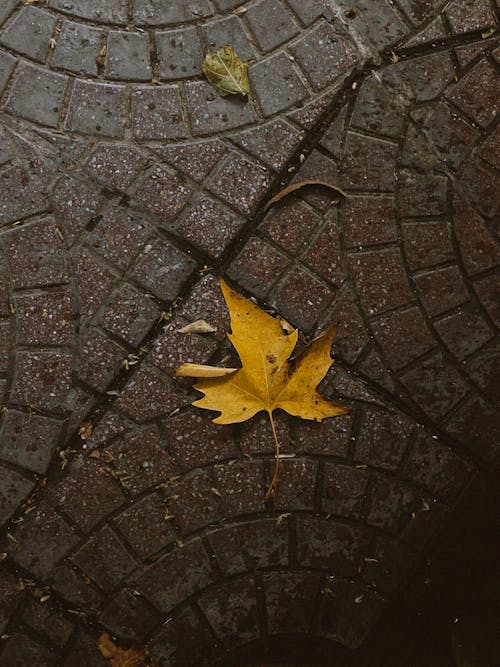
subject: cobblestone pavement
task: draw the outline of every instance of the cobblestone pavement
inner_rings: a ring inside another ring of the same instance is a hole
[[[75,667],[108,665],[96,650],[96,636],[106,628],[124,645],[146,643],[159,665],[212,665],[245,645],[279,633],[309,634],[357,648],[411,573],[473,477],[498,464],[498,281],[499,249],[493,223],[498,210],[500,157],[496,113],[500,51],[495,33],[499,10],[494,0],[330,0],[132,0],[54,0],[27,3],[3,0],[0,11],[0,399],[3,410],[0,435],[1,594],[0,598],[1,664]],[[280,416],[279,436],[287,453],[275,502],[267,505],[262,499],[273,468],[273,448],[267,422],[258,418],[236,427],[216,427],[205,413],[191,408],[191,384],[171,379],[179,361],[215,362],[227,354],[228,317],[215,278],[221,276],[310,335],[336,320],[342,324],[334,351],[337,362],[321,390],[352,408],[349,415],[317,424]],[[205,51],[228,43],[250,62],[251,100],[219,98],[200,74]],[[337,207],[321,188],[290,197],[264,214],[262,205],[285,184],[315,177],[340,185],[350,195]],[[205,337],[177,333],[178,327],[202,317],[218,329]],[[89,439],[79,437],[81,422],[94,425]]]

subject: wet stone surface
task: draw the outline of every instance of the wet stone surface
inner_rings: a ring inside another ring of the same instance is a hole
[[[106,629],[124,646],[145,643],[160,666],[210,665],[235,656],[244,644],[289,632],[359,647],[389,603],[403,588],[478,470],[493,470],[499,461],[498,362],[498,285],[500,252],[494,226],[498,213],[498,52],[492,3],[480,0],[472,13],[466,1],[360,0],[355,9],[345,0],[194,0],[190,2],[50,0],[44,4],[7,0],[0,5],[0,539],[0,664],[11,666],[106,667],[95,640]],[[312,336],[336,321],[340,325],[333,351],[336,363],[319,390],[349,408],[349,414],[319,424],[276,414],[277,431],[285,457],[276,498],[263,502],[273,469],[273,439],[267,420],[258,416],[243,425],[220,426],[190,404],[197,396],[190,382],[173,376],[180,362],[218,363],[230,354],[228,313],[218,285],[219,278]],[[201,74],[204,53],[228,42],[250,63],[251,97],[219,97]],[[281,187],[306,179],[323,179],[347,191],[339,202],[327,188],[309,187],[264,210],[264,205]],[[182,334],[179,329],[202,318],[216,329],[210,334]]]

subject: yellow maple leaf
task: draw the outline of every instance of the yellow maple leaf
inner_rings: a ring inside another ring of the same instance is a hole
[[[346,408],[336,405],[323,397],[315,390],[333,363],[330,352],[336,330],[335,326],[330,327],[313,341],[295,361],[289,361],[298,339],[298,331],[285,332],[279,320],[264,312],[250,301],[232,291],[222,279],[221,288],[231,316],[231,333],[227,335],[239,355],[242,366],[239,370],[185,363],[177,368],[176,375],[201,378],[194,388],[205,395],[192,405],[221,413],[213,421],[219,424],[230,424],[246,421],[261,411],[266,411],[269,416],[276,447],[276,464],[274,477],[265,497],[269,498],[274,495],[279,471],[279,446],[273,418],[273,410],[281,409],[299,418],[318,421],[347,412]]]
[[[146,652],[144,649],[133,648],[126,650],[118,646],[113,642],[108,633],[104,632],[100,636],[98,642],[98,647],[103,657],[109,660],[111,667],[147,667],[147,665],[154,667],[148,660]]]

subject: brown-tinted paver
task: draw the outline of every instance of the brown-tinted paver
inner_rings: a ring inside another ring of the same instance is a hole
[[[202,0],[183,2],[51,0],[42,6],[9,0],[0,7],[0,548],[6,567],[0,574],[1,663],[104,667],[95,632],[105,629],[124,643],[145,642],[160,665],[210,665],[236,654],[243,644],[285,633],[319,637],[354,648],[364,641],[387,604],[401,590],[477,471],[498,464],[498,245],[494,225],[498,210],[497,60],[495,39],[480,38],[496,21],[490,2],[479,2],[472,13],[465,1],[359,0],[354,12],[348,1]],[[273,445],[267,421],[259,418],[237,427],[213,425],[209,415],[188,406],[195,396],[189,382],[172,378],[179,362],[209,363],[227,356],[228,315],[216,281],[222,274],[234,287],[312,335],[336,321],[335,365],[320,390],[351,408],[348,415],[319,424],[276,415],[284,455],[277,497],[266,505],[263,497],[273,471]],[[204,50],[228,43],[250,61],[251,99],[218,97],[200,74]],[[330,192],[314,187],[284,200],[265,213],[262,205],[280,186],[307,178],[326,179],[348,191],[337,206]],[[177,330],[201,318],[217,328],[209,335],[185,335]]]

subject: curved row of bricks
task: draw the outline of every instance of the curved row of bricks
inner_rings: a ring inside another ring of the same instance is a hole
[[[495,43],[473,38],[450,49],[389,65],[358,81],[296,178],[322,174],[348,188],[350,196],[336,214],[322,192],[288,202],[256,225],[259,204],[333,97],[231,137],[174,144],[91,143],[76,136],[69,139],[6,117],[2,132],[2,265],[9,293],[1,295],[6,413],[1,430],[5,517],[37,487],[9,527],[3,548],[9,555],[2,585],[7,617],[14,613],[2,660],[37,659],[49,665],[103,664],[86,623],[70,613],[75,608],[126,641],[147,641],[161,664],[208,664],[239,644],[291,629],[282,610],[292,615],[297,631],[327,636],[351,646],[359,644],[381,612],[381,601],[397,589],[473,474],[473,460],[490,465],[497,460],[491,365],[495,353],[493,289],[498,262],[491,222],[495,212]],[[309,333],[334,318],[346,324],[335,350],[349,370],[332,373],[323,389],[353,403],[353,417],[314,427],[282,421],[280,435],[295,458],[285,462],[280,494],[273,509],[261,503],[272,460],[272,447],[262,423],[222,433],[186,405],[191,398],[186,386],[174,386],[169,376],[179,361],[217,359],[229,350],[222,341],[229,323],[213,277],[196,278],[197,270],[213,265],[223,268],[239,288],[271,305]],[[74,439],[68,439],[84,417],[116,396],[80,456],[66,465]],[[456,32],[461,20],[459,3],[452,3],[413,43]],[[208,338],[182,336],[175,330],[200,316],[217,325],[217,333]],[[495,18],[489,3],[482,3],[475,26],[465,23],[465,32],[489,25]],[[152,349],[138,365],[130,356],[132,379],[121,371],[124,356],[137,354],[145,340]],[[183,290],[185,297],[164,330],[155,323]],[[13,574],[37,581],[21,592]],[[47,485],[38,483],[52,461]],[[242,574],[256,567],[258,576]]]

